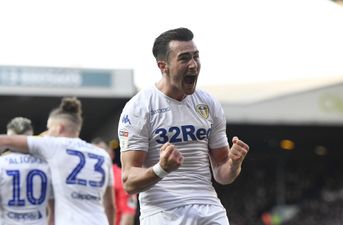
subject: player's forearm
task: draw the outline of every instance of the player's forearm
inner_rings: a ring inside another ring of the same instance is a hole
[[[108,219],[110,225],[114,224],[115,218],[115,210],[116,210],[113,204],[109,204],[111,205],[107,205],[105,208],[105,212]]]
[[[125,191],[129,193],[129,194],[133,194],[141,192],[146,190],[161,180],[161,178],[156,175],[153,171],[152,167],[150,168],[146,168],[132,167],[128,170],[130,171],[125,171],[123,174],[123,183]]]
[[[0,135],[0,151],[1,151],[8,148],[8,149],[24,153],[28,153],[27,137],[26,136],[18,135],[9,136],[7,135]]]
[[[228,160],[228,161],[224,163],[213,168],[214,179],[219,183],[224,185],[232,183],[238,176],[240,174],[241,168],[241,163],[235,164],[230,160]]]

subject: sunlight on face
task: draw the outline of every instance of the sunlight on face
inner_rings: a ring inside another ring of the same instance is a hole
[[[199,58],[199,52],[194,42],[192,41],[171,41],[169,45],[170,51],[168,58],[167,71],[170,83],[174,90],[173,94],[176,96],[170,96],[179,100],[184,98],[185,95],[193,94],[196,88],[197,81],[199,74],[201,66]],[[174,94],[178,92],[178,95]]]

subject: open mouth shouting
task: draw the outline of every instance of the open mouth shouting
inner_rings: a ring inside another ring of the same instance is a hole
[[[197,77],[196,75],[188,75],[184,77],[184,82],[189,85],[194,85],[196,83]]]
[[[186,75],[184,78],[184,83],[183,81],[184,89],[185,92],[188,96],[188,94],[192,94],[195,90],[196,85],[197,81],[197,75]]]

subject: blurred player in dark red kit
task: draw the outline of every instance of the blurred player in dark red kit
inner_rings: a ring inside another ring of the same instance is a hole
[[[113,163],[114,181],[115,202],[116,212],[116,216],[115,225],[134,225],[137,205],[137,195],[135,194],[131,195],[126,192],[123,187],[121,174],[122,172],[120,167],[115,163]],[[103,149],[107,151],[114,162],[115,156],[113,148],[108,145],[102,138],[96,137],[98,138],[93,139],[92,143]]]

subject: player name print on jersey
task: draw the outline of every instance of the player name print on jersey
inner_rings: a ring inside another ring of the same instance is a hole
[[[25,155],[18,157],[16,155],[13,157],[4,158],[6,159],[4,160],[8,162],[8,164],[29,164],[36,163],[40,164],[45,162],[41,159],[33,157],[29,155]]]

